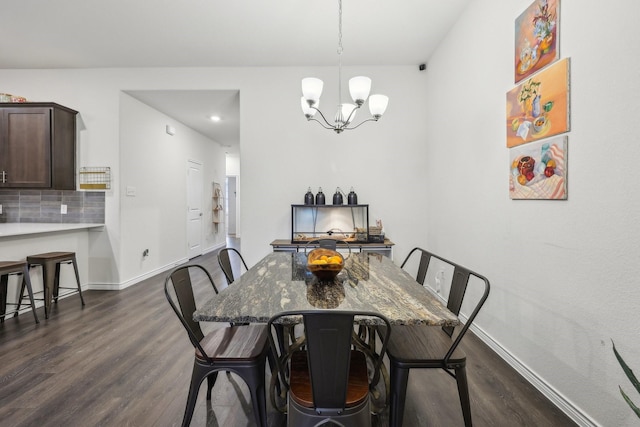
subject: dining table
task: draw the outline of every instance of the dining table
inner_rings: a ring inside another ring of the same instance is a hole
[[[324,309],[377,312],[387,317],[392,325],[455,326],[459,324],[458,317],[448,310],[442,299],[423,286],[386,256],[369,252],[351,253],[345,257],[343,269],[333,281],[320,281],[307,269],[307,254],[303,252],[271,252],[251,268],[197,309],[192,316],[195,321],[242,323],[266,323],[274,315],[284,311]],[[362,317],[359,322],[365,324],[376,320]]]
[[[197,309],[193,314],[193,321],[226,322],[234,324],[257,323],[267,323],[271,317],[283,311],[332,310],[381,313],[394,325],[455,326],[459,324],[458,317],[449,310],[441,298],[423,286],[386,256],[372,252],[351,253],[345,256],[343,269],[333,280],[321,281],[307,269],[307,254],[303,252],[274,252],[267,255],[228,286],[221,290]],[[360,347],[371,357],[378,357],[375,350],[375,329],[380,321],[378,317],[356,316],[353,322],[368,330],[370,341]],[[272,376],[271,392],[272,404],[280,410],[285,411],[275,400],[275,376]],[[389,383],[388,374],[383,364],[381,374],[386,392],[389,397]],[[281,322],[293,325],[302,321],[302,317],[285,317]],[[374,397],[380,393],[374,390]]]

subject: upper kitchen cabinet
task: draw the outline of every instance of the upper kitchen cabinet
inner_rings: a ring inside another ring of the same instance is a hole
[[[76,186],[75,172],[76,168],[76,111],[54,103],[0,103],[0,188],[46,188],[64,190],[75,190]]]

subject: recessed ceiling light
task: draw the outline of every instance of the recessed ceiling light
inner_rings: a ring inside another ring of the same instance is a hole
[[[214,122],[219,122],[221,120],[220,116],[215,115],[211,115],[213,116],[210,116],[210,120]]]

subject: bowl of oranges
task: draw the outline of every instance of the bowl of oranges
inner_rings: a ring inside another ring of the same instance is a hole
[[[318,248],[309,252],[307,259],[307,269],[321,281],[332,281],[340,272],[344,265],[344,257],[338,252],[330,249],[322,248]]]

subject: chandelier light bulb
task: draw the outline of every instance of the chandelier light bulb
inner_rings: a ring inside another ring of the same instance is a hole
[[[317,111],[316,108],[319,108],[319,99],[314,105],[315,108],[311,108],[308,102],[303,95],[301,98],[301,106],[303,113],[307,119],[309,119],[313,117]]]
[[[388,97],[384,95],[378,94],[374,94],[369,97],[369,109],[372,116],[377,120],[383,115],[386,110],[388,103]]]
[[[354,102],[358,105],[362,105],[367,99],[369,95],[371,87],[371,79],[367,77],[363,76],[358,76],[350,79],[349,82],[349,88],[351,96]]]
[[[319,99],[322,93],[323,87],[323,81],[317,78],[310,77],[302,79],[302,88],[303,96],[310,105],[314,105],[319,103]]]

